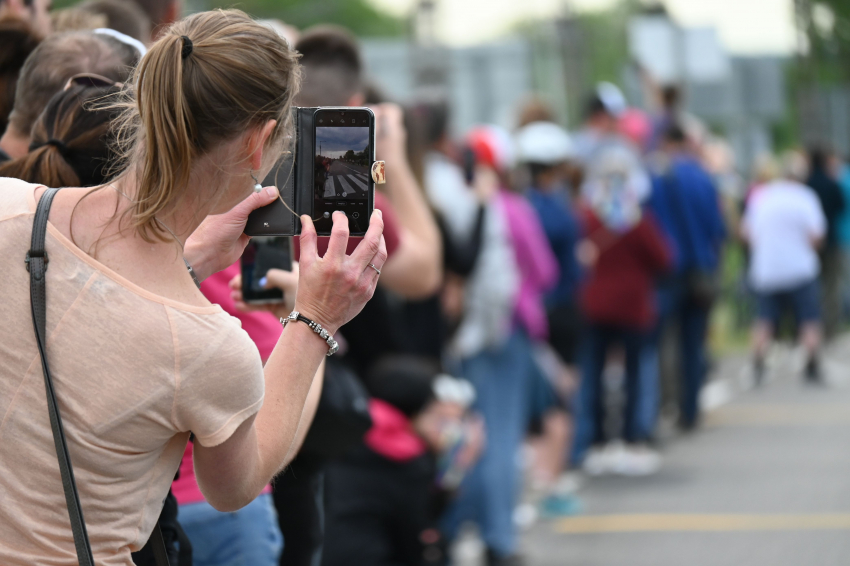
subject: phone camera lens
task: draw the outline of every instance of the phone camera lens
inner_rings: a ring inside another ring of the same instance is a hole
[[[319,119],[319,123],[323,123],[323,120],[321,119]]]

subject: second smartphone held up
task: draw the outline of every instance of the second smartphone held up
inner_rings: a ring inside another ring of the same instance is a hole
[[[255,237],[250,240],[243,253],[241,260],[242,290],[243,301],[247,303],[276,303],[283,302],[284,298],[283,291],[277,288],[267,289],[263,287],[261,283],[271,269],[279,269],[292,272],[293,253],[291,237]]]

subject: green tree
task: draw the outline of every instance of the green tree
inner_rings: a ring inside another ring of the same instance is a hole
[[[262,18],[276,18],[301,29],[320,23],[330,23],[345,26],[358,36],[393,36],[405,34],[406,28],[405,22],[378,10],[365,0],[243,0],[239,1],[229,0],[206,0],[202,3],[211,8],[219,8],[233,7],[241,9],[254,16]]]
[[[801,55],[801,63],[799,71],[806,82],[825,83],[847,82],[850,78],[850,11],[850,3],[846,0],[795,0],[795,9],[798,31],[804,35],[808,44],[807,52]]]
[[[300,29],[320,23],[329,23],[341,25],[349,29],[358,36],[396,36],[406,34],[407,26],[405,21],[380,11],[364,0],[183,0],[187,10],[196,11],[214,8],[238,8],[258,18],[270,18],[279,19]],[[54,0],[54,7],[58,9],[71,7],[80,0]]]

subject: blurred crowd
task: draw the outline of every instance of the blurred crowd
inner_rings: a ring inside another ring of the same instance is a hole
[[[383,213],[388,258],[377,291],[362,313],[340,330],[341,355],[329,359],[316,417],[299,456],[255,502],[234,513],[221,513],[206,502],[194,476],[190,442],[161,519],[174,565],[394,565],[447,564],[452,543],[468,523],[476,524],[490,565],[521,564],[517,534],[524,517],[559,517],[579,512],[578,475],[650,475],[662,467],[656,433],[663,417],[689,432],[700,426],[700,392],[712,366],[708,348],[711,313],[729,286],[723,250],[743,245],[748,270],[741,276],[755,301],[752,368],[758,382],[768,373],[767,352],[773,336],[788,326],[798,333],[806,353],[805,380],[822,382],[822,341],[840,331],[850,304],[850,167],[824,149],[759,157],[746,188],[729,145],[684,110],[684,93],[675,87],[653,88],[650,109],[633,109],[615,84],[601,83],[586,97],[582,125],[572,133],[558,124],[552,109],[536,97],[517,109],[513,131],[486,123],[462,133],[452,131],[452,105],[438,97],[395,104],[368,78],[356,38],[341,27],[319,26],[301,31],[279,22],[268,22],[299,53],[302,72],[298,106],[371,106],[376,114],[377,158],[386,161],[387,181],[374,200]],[[0,175],[55,187],[94,187],[109,182],[118,108],[97,103],[119,91],[160,31],[180,17],[179,0],[86,0],[73,7],[48,13],[50,0],[0,0]],[[202,282],[205,297],[238,318],[266,360],[282,331],[275,315],[246,306],[235,292],[238,263]],[[138,564],[153,563],[145,550],[134,556]],[[263,184],[278,181],[276,169]]]

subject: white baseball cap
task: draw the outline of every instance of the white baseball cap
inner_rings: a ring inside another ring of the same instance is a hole
[[[549,122],[534,122],[523,127],[518,133],[516,139],[516,144],[520,161],[528,163],[551,164],[563,162],[572,158],[575,154],[573,141],[567,131],[556,124]]]
[[[612,83],[608,82],[599,82],[596,87],[596,95],[601,102],[607,112],[618,119],[627,109],[627,103],[625,97],[620,89]]]

